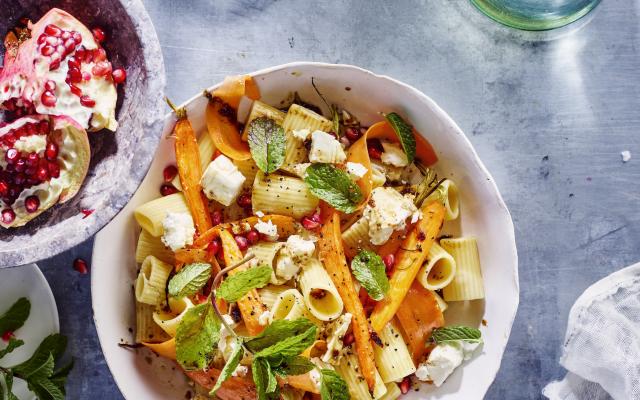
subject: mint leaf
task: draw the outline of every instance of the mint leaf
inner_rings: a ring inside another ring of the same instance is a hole
[[[344,380],[337,372],[329,369],[320,369],[321,379],[321,383],[320,392],[322,400],[350,400],[349,388]]]
[[[315,368],[315,365],[306,358],[301,356],[295,356],[288,358],[284,359],[281,364],[272,369],[278,375],[284,377],[284,376],[301,375],[306,373],[310,371]]]
[[[295,336],[284,337],[274,345],[264,348],[253,356],[266,358],[271,362],[277,365],[284,359],[298,355],[304,351],[307,348],[312,345],[316,338],[317,331],[317,327],[314,325],[302,333]]]
[[[16,338],[10,338],[9,342],[6,348],[0,350],[0,359],[10,353],[17,348],[23,345],[25,341],[14,339]]]
[[[355,277],[365,289],[373,300],[378,301],[383,299],[390,287],[386,272],[385,266],[380,256],[368,250],[361,250],[356,257],[352,260],[351,267]]]
[[[221,386],[223,382],[227,380],[231,376],[238,366],[244,354],[244,349],[242,345],[242,341],[238,338],[235,338],[235,346],[233,346],[233,351],[230,358],[225,365],[222,370],[214,386],[208,395],[214,396],[216,392]]]
[[[413,132],[413,128],[396,113],[394,112],[385,115],[385,118],[390,124],[397,135],[400,141],[409,163],[414,161],[416,153],[416,141]]]
[[[320,163],[310,165],[306,170],[306,175],[304,179],[311,192],[317,197],[330,204],[333,208],[346,213],[350,213],[356,210],[363,197],[361,190],[351,179],[347,173],[337,168],[330,164]]]
[[[252,365],[252,374],[258,396],[258,400],[273,400],[278,399],[277,386],[277,381],[272,371],[268,361],[262,358],[254,358]],[[275,389],[274,386],[274,381],[275,383]]]
[[[302,334],[315,326],[309,319],[303,318],[299,318],[294,320],[275,320],[259,335],[254,338],[247,341],[245,345],[251,352],[256,353],[269,347],[274,345],[279,342],[284,338]]]
[[[11,400],[15,399],[17,400],[17,397],[12,393],[13,379],[14,377],[12,372],[10,371],[6,373],[4,377],[5,385],[7,393],[7,400]],[[0,399],[4,399],[4,397],[2,394],[2,384],[0,384]]]
[[[22,327],[29,315],[31,306],[30,301],[26,298],[23,297],[18,299],[0,318],[0,335],[1,335],[7,332],[12,332]]]
[[[64,353],[67,345],[67,338],[59,334],[52,334],[44,339],[30,358],[24,362],[13,367],[12,369],[15,374],[25,379],[37,378],[43,376],[46,378],[50,377],[53,372],[54,360]]]
[[[72,358],[71,361],[63,367],[56,371],[54,373],[49,379],[65,394],[65,387],[67,378],[74,365],[74,361]]]
[[[277,170],[283,164],[285,157],[285,134],[283,128],[272,119],[264,117],[260,117],[251,121],[248,127],[248,141],[251,154],[259,169],[268,174]]]
[[[63,391],[51,381],[47,379],[40,379],[42,380],[30,381],[29,380],[28,385],[29,389],[37,395],[39,399],[44,400],[65,400],[65,395]]]
[[[272,268],[266,265],[263,265],[258,267],[248,269],[229,276],[224,280],[216,291],[216,296],[230,302],[234,302],[240,299],[251,290],[264,287],[270,281],[272,273]]]
[[[431,340],[437,344],[449,342],[464,341],[478,343],[482,343],[481,333],[479,329],[462,326],[446,326],[448,327],[435,328],[432,333]]]
[[[181,297],[193,295],[197,292],[207,283],[211,276],[211,265],[206,263],[195,263],[187,265],[171,278],[168,285],[168,292],[171,297]]]
[[[220,333],[220,322],[214,312],[211,302],[207,302],[189,309],[178,326],[176,334],[176,353],[178,363],[186,370],[196,370],[203,369],[208,366],[213,359]]]

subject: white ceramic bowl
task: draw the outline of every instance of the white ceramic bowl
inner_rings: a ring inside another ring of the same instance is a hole
[[[346,108],[366,124],[380,120],[379,112],[397,111],[408,119],[434,146],[440,159],[437,168],[439,172],[455,180],[461,192],[461,219],[444,228],[449,232],[477,236],[486,291],[486,300],[452,304],[444,316],[448,323],[465,323],[480,327],[485,341],[482,351],[456,371],[440,389],[424,384],[421,392],[412,392],[403,398],[410,400],[425,398],[450,399],[482,399],[498,371],[519,301],[517,257],[512,220],[493,180],[466,137],[450,117],[429,98],[414,88],[385,76],[381,76],[353,66],[312,63],[292,63],[252,73],[260,89],[263,101],[276,106],[296,91],[307,101],[322,105],[311,85],[312,76],[325,98]],[[123,395],[131,400],[184,398],[188,388],[183,377],[171,364],[142,350],[138,353],[118,347],[120,341],[132,342],[135,320],[132,284],[136,275],[134,254],[137,229],[132,212],[137,206],[159,196],[163,167],[174,162],[173,140],[162,140],[148,174],[131,201],[115,219],[97,235],[94,246],[92,274],[92,293],[95,324],[106,360]],[[206,129],[203,116],[206,100],[199,94],[186,103],[190,121],[199,133]],[[163,136],[170,134],[173,117],[168,115]]]

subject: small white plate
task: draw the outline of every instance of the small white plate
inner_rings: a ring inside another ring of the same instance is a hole
[[[367,125],[381,119],[379,112],[397,111],[404,115],[434,147],[440,160],[437,165],[438,172],[454,180],[460,189],[461,217],[452,224],[445,224],[445,232],[476,236],[478,242],[486,295],[484,301],[462,302],[451,304],[445,315],[447,323],[479,326],[485,342],[482,350],[460,368],[439,388],[425,384],[419,392],[411,392],[402,399],[411,400],[431,398],[443,400],[473,400],[482,399],[497,373],[516,313],[519,297],[517,255],[512,219],[493,180],[464,134],[451,118],[432,100],[414,88],[386,76],[378,75],[354,66],[303,62],[269,68],[251,74],[259,87],[262,101],[276,106],[295,91],[304,99],[323,106],[311,85],[312,76],[326,98],[351,112]],[[97,331],[105,358],[116,381],[125,398],[134,400],[183,398],[190,389],[178,368],[172,363],[143,351],[136,352],[117,347],[120,341],[132,342],[135,317],[133,288],[137,267],[135,261],[136,238],[140,230],[133,217],[133,211],[138,205],[158,197],[164,167],[175,162],[174,141],[161,140],[148,174],[132,199],[118,216],[95,237],[92,266],[92,301]],[[201,93],[185,103],[188,117],[197,133],[207,130],[204,115],[207,102]],[[163,139],[170,135],[175,119],[171,114],[166,118]],[[480,324],[484,318],[488,326]]]
[[[4,313],[15,301],[22,297],[26,297],[31,302],[31,310],[28,318],[23,326],[14,332],[16,338],[23,340],[25,344],[0,360],[0,366],[6,367],[15,365],[29,359],[41,342],[48,335],[59,332],[59,322],[56,302],[48,283],[46,279],[36,264],[30,264],[19,267],[0,269],[0,315]],[[25,382],[17,379],[14,382],[13,390],[20,400],[31,400],[36,398],[28,389]],[[4,348],[7,343],[1,342],[0,348]]]

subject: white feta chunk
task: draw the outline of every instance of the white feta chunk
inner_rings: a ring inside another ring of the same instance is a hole
[[[335,365],[339,364],[342,355],[342,351],[344,347],[343,343],[343,339],[352,321],[352,314],[348,313],[345,313],[335,320],[328,324],[326,346],[327,344],[327,349],[325,353],[322,357],[322,361]]]
[[[391,165],[397,167],[405,167],[409,164],[408,159],[404,151],[400,146],[400,145],[395,143],[382,141],[383,152],[381,156],[381,160],[384,164]]]
[[[631,158],[631,153],[629,150],[625,150],[621,152],[622,161],[625,163],[629,161]]]
[[[226,329],[225,325],[221,323],[220,332],[220,339],[218,343],[218,350],[221,352],[225,362],[230,359],[237,344],[235,340],[233,333]],[[231,316],[225,313],[222,317],[227,324],[233,329],[237,325]]]
[[[308,139],[311,133],[309,129],[302,129],[298,130],[294,130],[291,132],[293,136],[297,138],[302,141],[304,141]]]
[[[363,165],[359,163],[350,162],[346,162],[346,169],[349,174],[353,177],[357,179],[362,178],[368,171],[368,169]]]
[[[450,343],[443,343],[436,346],[431,352],[427,360],[419,365],[415,373],[417,378],[422,381],[432,381],[435,386],[441,386],[447,378],[464,360],[468,360],[480,343],[474,343],[463,341]]]
[[[214,200],[226,206],[230,206],[238,196],[242,190],[243,185],[246,179],[232,161],[224,155],[220,155],[214,160],[210,162],[201,179],[201,183],[204,193],[209,199]]]
[[[271,312],[267,310],[260,314],[259,318],[258,316],[258,321],[259,325],[264,326],[266,326],[268,323],[271,316]]]
[[[288,249],[285,246],[279,253],[276,260],[276,264],[275,275],[280,278],[286,281],[291,279],[296,276],[300,268],[299,264],[295,262],[289,253]]]
[[[253,226],[257,231],[265,236],[269,241],[274,241],[278,239],[278,232],[277,225],[273,224],[272,220],[265,221],[260,220]]]
[[[287,239],[286,246],[293,261],[300,264],[305,263],[308,259],[312,257],[315,251],[315,243],[311,240],[307,240],[303,238],[299,235],[292,235]]]
[[[256,210],[255,215],[260,218],[264,217],[265,214],[261,211],[257,211]]]
[[[339,141],[335,139],[335,137],[322,131],[317,130],[312,133],[312,140],[311,149],[309,153],[309,160],[313,163],[343,163],[346,159],[346,155]]]
[[[417,210],[410,195],[403,195],[393,188],[388,188],[380,187],[373,190],[370,203],[366,207],[363,214],[369,223],[369,235],[371,243],[375,245],[380,245],[385,243],[394,231],[404,229],[406,225],[406,219],[412,216]]]
[[[245,377],[248,373],[248,366],[238,365],[232,374],[233,377]]]
[[[183,248],[188,245],[193,244],[193,237],[195,233],[194,223],[191,215],[187,213],[178,213],[168,212],[162,222],[164,232],[161,239],[163,243],[173,251]]]

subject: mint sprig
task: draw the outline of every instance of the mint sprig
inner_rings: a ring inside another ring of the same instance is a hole
[[[311,192],[317,197],[330,204],[333,208],[346,213],[350,213],[356,210],[357,206],[363,200],[363,195],[360,189],[351,179],[347,173],[337,168],[330,164],[322,163],[318,163],[310,165],[306,170],[306,174],[304,179]]]
[[[385,119],[389,122],[400,141],[409,163],[414,161],[416,153],[416,142],[412,126],[405,122],[397,113],[393,112],[385,115]]]
[[[250,122],[248,128],[248,141],[252,157],[259,169],[268,174],[277,170],[283,164],[285,157],[285,134],[283,128],[272,119],[264,117],[259,117]]]
[[[242,340],[237,337],[234,339],[235,343],[232,353],[229,359],[226,363],[221,372],[214,386],[208,395],[214,396],[217,391],[222,385],[223,382],[227,380],[231,376],[238,366],[244,354],[244,349],[242,345]]]
[[[199,291],[207,282],[211,276],[211,265],[207,263],[193,263],[187,265],[171,278],[168,285],[168,292],[171,297],[181,297],[193,295]]]
[[[250,291],[257,288],[261,288],[268,284],[271,278],[272,272],[272,268],[266,265],[263,265],[242,271],[228,277],[224,280],[216,291],[216,296],[224,299],[229,302],[234,302],[240,299]]]
[[[302,334],[311,329],[315,328],[315,326],[308,318],[299,318],[294,320],[275,320],[259,335],[249,340],[245,343],[246,347],[252,352],[256,353],[274,345],[281,341],[283,338],[301,335]]]
[[[350,398],[349,389],[345,381],[336,371],[329,369],[320,369],[321,379],[321,383],[320,392],[322,400],[349,400]]]
[[[479,329],[463,326],[445,326],[447,327],[435,328],[432,333],[431,340],[437,344],[452,342],[463,341],[475,343],[482,343],[481,333]]]
[[[0,335],[4,334],[8,332],[12,332],[23,326],[30,313],[31,305],[28,299],[23,297],[18,299],[5,313],[0,316]]]
[[[356,257],[352,260],[351,267],[355,277],[373,300],[378,301],[382,300],[388,291],[390,287],[388,278],[386,274],[386,269],[381,257],[375,253],[367,250],[361,250]]]
[[[179,364],[186,370],[197,370],[206,368],[213,359],[220,336],[220,322],[213,309],[211,302],[207,302],[196,306],[189,309],[178,326],[176,333],[176,357]]]
[[[315,365],[309,361],[306,357],[300,356],[295,356],[293,357],[287,358],[280,363],[281,364],[276,367],[272,369],[277,375],[282,377],[289,376],[301,375],[306,373],[310,371],[315,368]]]

